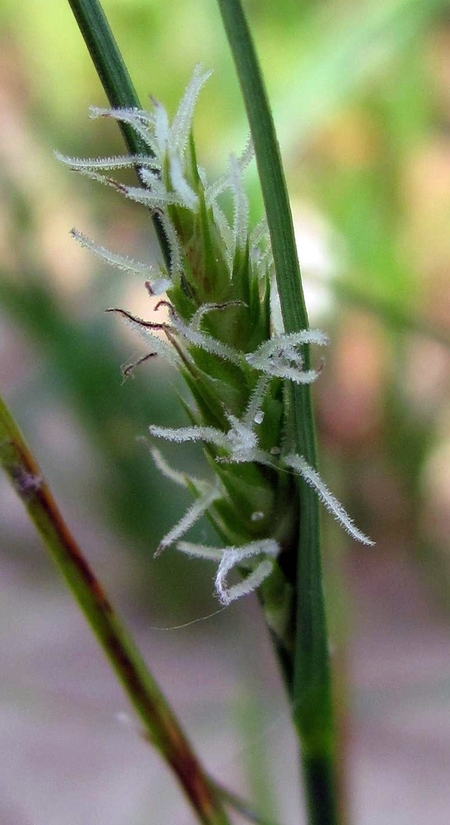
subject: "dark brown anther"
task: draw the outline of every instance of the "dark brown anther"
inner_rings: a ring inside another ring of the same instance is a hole
[[[158,323],[154,322],[146,321],[138,317],[133,315],[126,310],[119,308],[109,308],[104,311],[109,312],[115,312],[121,315],[130,321],[141,327],[150,329],[159,330],[165,330],[166,326],[164,323]]]
[[[161,307],[167,307],[170,313],[174,314],[175,311],[174,308],[170,302],[164,299],[162,299],[155,305],[154,310],[154,311],[158,311]]]
[[[122,375],[124,380],[129,377],[134,378],[134,370],[143,363],[153,357],[157,356],[157,352],[151,352],[139,358],[138,360],[126,365],[123,365],[121,368]]]

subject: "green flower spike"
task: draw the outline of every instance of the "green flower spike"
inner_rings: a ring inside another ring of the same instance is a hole
[[[157,553],[174,543],[182,553],[214,561],[218,566],[214,587],[223,605],[258,589],[267,606],[276,603],[281,581],[289,587],[290,559],[296,548],[300,515],[295,492],[295,473],[311,486],[331,513],[357,542],[373,544],[353,523],[349,515],[302,456],[292,453],[286,422],[285,382],[310,383],[317,379],[321,369],[305,369],[304,346],[325,346],[329,341],[319,329],[288,334],[273,328],[271,302],[274,283],[270,243],[264,220],[250,232],[248,204],[242,177],[253,156],[250,140],[240,158],[230,157],[228,172],[212,184],[198,164],[191,129],[195,103],[208,75],[197,66],[171,124],[163,106],[155,101],[153,112],[130,109],[92,109],[91,117],[108,117],[131,125],[149,154],[88,160],[59,157],[70,168],[114,188],[128,198],[158,211],[170,251],[170,265],[158,268],[110,252],[74,230],[73,235],[83,245],[111,265],[145,278],[149,293],[168,296],[157,305],[167,307],[166,322],[139,319],[122,309],[120,313],[151,341],[152,352],[162,355],[180,370],[194,398],[195,408],[188,410],[191,425],[175,429],[151,424],[150,437],[179,443],[202,442],[213,480],[201,480],[170,468],[156,447],[150,446],[154,461],[165,476],[189,489],[195,497],[192,506],[161,541]],[[218,549],[181,540],[200,517],[207,513],[224,545]],[[141,187],[123,185],[109,176],[110,171],[138,166]],[[225,192],[232,195],[233,211],[231,221],[220,201]],[[233,568],[238,568],[242,580],[229,586],[226,579]]]

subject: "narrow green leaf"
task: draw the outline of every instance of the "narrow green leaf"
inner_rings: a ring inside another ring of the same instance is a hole
[[[294,675],[291,690],[296,725],[302,743],[310,822],[337,822],[332,763],[333,731],[328,645],[322,586],[318,504],[317,497],[304,484],[300,484],[300,530],[297,569],[297,601]],[[286,332],[294,332],[309,326],[302,288],[291,212],[274,124],[255,50],[240,0],[217,0],[236,67],[252,135],[271,242],[282,313]],[[316,466],[314,426],[309,388],[303,386],[292,389],[295,450]],[[326,817],[318,818],[318,800],[312,797],[316,774],[320,773],[327,810]]]
[[[100,3],[96,0],[68,0],[90,54],[98,75],[112,108],[142,108],[138,97],[114,37]],[[131,154],[141,155],[150,153],[148,147],[143,144],[139,137],[128,124],[120,123],[119,125],[127,147]],[[151,217],[166,264],[170,267],[170,252],[166,237],[157,212]]]

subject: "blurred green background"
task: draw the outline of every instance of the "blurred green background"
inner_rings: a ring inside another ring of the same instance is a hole
[[[358,654],[353,670],[364,700],[373,688],[364,657],[391,661],[380,639],[399,639],[398,662],[415,632],[418,650],[428,650],[448,627],[450,576],[450,4],[441,0],[324,0],[261,2],[246,3],[262,62],[284,156],[312,325],[326,329],[332,342],[315,392],[322,472],[362,528],[378,542],[375,551],[348,549],[346,538],[324,518],[324,544],[332,627],[337,640],[348,635]],[[166,488],[138,437],[145,434],[149,423],[182,423],[178,379],[154,359],[123,384],[119,366],[146,349],[117,319],[102,312],[107,306],[124,306],[145,317],[149,310],[147,293],[139,282],[102,268],[68,236],[72,225],[114,250],[150,261],[159,255],[146,211],[68,172],[53,156],[53,150],[82,157],[121,153],[123,144],[114,124],[88,121],[88,105],[106,105],[103,92],[66,1],[4,0],[0,8],[0,372],[1,387],[36,452],[75,533],[113,592],[140,625],[182,623],[216,609],[211,594],[211,570],[169,551],[153,561],[154,547],[189,501],[176,489]],[[105,10],[144,106],[153,94],[173,113],[196,62],[215,70],[200,97],[195,124],[198,154],[212,174],[223,171],[229,151],[239,152],[248,134],[243,108],[217,10],[212,0],[175,0],[169,6],[155,0],[105,0]],[[1,479],[0,553],[7,579],[50,589],[59,585],[5,483]],[[423,685],[424,660],[419,657],[402,701],[421,686],[427,712],[449,700],[448,646],[436,660]],[[380,810],[355,796],[361,822],[379,821]],[[167,450],[178,467],[200,462],[199,454]],[[254,217],[262,212],[255,173],[249,179]],[[18,605],[15,594],[4,616],[5,640]],[[240,639],[243,610],[238,606],[229,621]],[[190,644],[196,645],[210,626],[196,626]],[[383,821],[402,822],[386,809]],[[443,685],[437,701],[433,692],[436,679]],[[247,771],[258,787],[255,765]],[[218,628],[223,641],[230,624]],[[386,686],[392,683],[392,672],[386,668]]]

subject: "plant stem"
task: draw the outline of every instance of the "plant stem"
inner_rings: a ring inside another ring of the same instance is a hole
[[[333,825],[336,821],[334,787],[335,783],[333,762],[331,758],[327,759],[321,756],[317,757],[303,756],[303,772],[309,825]]]
[[[297,590],[295,628],[294,674],[291,689],[295,723],[302,745],[310,824],[325,825],[338,822],[333,763],[334,737],[328,645],[322,582],[318,501],[316,494],[304,483],[300,483],[300,529],[297,568]],[[217,0],[236,67],[250,125],[268,224],[283,318],[286,332],[295,332],[309,327],[302,287],[291,212],[274,124],[254,46],[240,0]],[[292,389],[293,405],[292,423],[297,450],[311,465],[316,466],[316,453],[313,414],[309,388],[303,384]]]
[[[302,482],[299,487],[301,517],[297,569],[297,606],[294,622],[296,630],[294,661],[288,668],[294,675],[289,681],[296,725],[303,747],[306,784],[310,791],[310,822],[336,823],[337,817],[331,766],[334,740],[326,624],[322,588],[318,502],[315,492]],[[235,62],[250,123],[271,239],[275,267],[286,333],[309,327],[302,289],[291,214],[275,130],[250,34],[239,0],[218,0],[219,5]],[[69,0],[112,106],[137,106],[137,97],[98,0]],[[297,451],[310,465],[316,466],[314,426],[310,393],[307,386],[295,386],[292,390],[293,399],[291,421]],[[326,819],[321,800],[315,800],[316,778],[319,774],[322,778],[320,785],[328,813]],[[124,136],[130,151],[136,152],[138,147],[130,142],[130,136],[124,128]],[[167,244],[160,226],[159,237],[168,260]],[[316,805],[322,819],[312,818]]]
[[[144,727],[144,733],[159,751],[175,773],[201,823],[205,825],[228,825],[228,819],[222,808],[216,788],[206,774],[171,709],[130,636],[114,611],[103,589],[68,529],[36,461],[13,418],[0,397],[0,462],[89,624],[128,696]]]
[[[138,96],[100,3],[96,0],[68,0],[93,62],[98,75],[112,108],[142,108]],[[127,123],[118,123],[129,152],[135,155],[150,155],[149,147],[144,144],[134,130]],[[158,213],[154,212],[152,219],[166,266],[170,269],[170,249]],[[141,181],[139,177],[139,166],[136,170],[141,185]]]

